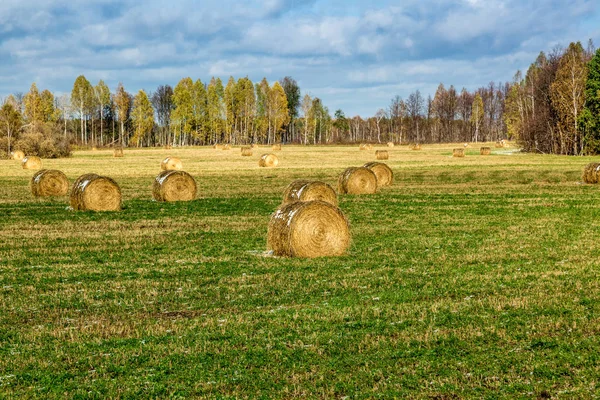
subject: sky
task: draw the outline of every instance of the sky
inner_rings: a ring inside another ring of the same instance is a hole
[[[439,84],[473,90],[492,81],[510,81],[517,70],[526,70],[541,51],[550,51],[557,46],[566,47],[572,41],[581,41],[585,47],[590,37],[600,48],[600,0],[370,0],[250,0],[242,1],[220,0],[67,0],[0,0],[0,98],[16,92],[27,92],[34,81],[40,90],[48,89],[56,94],[70,92],[77,76],[83,74],[94,85],[102,78],[114,92],[120,81],[131,94],[143,89],[150,93],[163,84],[175,85],[185,76],[208,82],[212,76],[219,77],[226,83],[230,76],[237,78],[248,76],[255,83],[265,77],[272,83],[288,75],[298,82],[302,93],[321,98],[331,112],[341,108],[347,116],[372,116],[381,108],[387,108],[396,95],[406,98],[417,89],[426,97],[434,94]]]

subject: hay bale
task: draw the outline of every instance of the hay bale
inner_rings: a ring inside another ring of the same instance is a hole
[[[11,153],[11,155],[13,160],[22,161],[25,156],[24,152],[20,150],[17,150]]]
[[[95,146],[93,146],[92,149],[92,151],[96,151],[99,149]]]
[[[338,177],[338,190],[340,193],[351,194],[374,194],[377,190],[377,178],[374,172],[365,167],[349,167]]]
[[[481,147],[480,150],[480,155],[490,155],[491,153],[491,148],[489,147]]]
[[[226,144],[222,146],[222,150],[231,150],[231,146],[230,144]]]
[[[389,147],[393,147],[396,145],[392,142],[388,142],[387,145]]]
[[[196,199],[197,187],[196,182],[192,176],[186,172],[182,171],[168,170],[158,174],[153,183],[153,196],[155,200],[168,202],[179,201],[188,201]]]
[[[421,144],[417,143],[415,143],[410,146],[411,150],[413,150],[417,151],[422,149],[422,148]]]
[[[359,149],[360,150],[372,150],[373,146],[370,144],[360,144]]]
[[[350,244],[350,228],[347,220],[339,208],[322,201],[309,201],[307,202],[295,202],[282,205],[272,216],[268,226],[267,243],[268,248],[277,256],[310,258],[332,256],[339,256],[345,254]]]
[[[260,147],[257,145],[259,144],[254,143],[251,145],[251,147],[252,149]]]
[[[498,148],[502,148],[506,145],[505,144],[503,140],[499,141],[498,140],[495,144],[495,147]]]
[[[111,178],[91,173],[80,176],[73,184],[70,195],[70,205],[74,210],[89,211],[117,211],[121,209],[121,190],[118,184]]]
[[[176,157],[166,157],[161,163],[161,169],[164,170],[181,170],[182,168],[182,163],[180,159]]]
[[[31,180],[30,185],[33,196],[38,197],[66,196],[69,190],[69,183],[67,177],[62,171],[56,170],[51,170],[43,169],[34,174]]]
[[[457,148],[453,149],[453,157],[465,157],[465,153],[464,148]]]
[[[172,145],[168,144],[164,146],[164,149],[169,150],[173,149],[172,148]]]
[[[241,155],[244,156],[252,156],[253,154],[252,148],[249,146],[245,146],[241,148]]]
[[[279,143],[275,144],[272,145],[272,150],[274,151],[278,151],[282,150],[282,145]]]
[[[387,150],[378,150],[374,153],[376,153],[376,159],[379,160],[385,160],[389,159],[389,155]]]
[[[595,184],[600,182],[600,163],[591,163],[586,165],[583,172],[582,177],[583,182],[590,184]]]
[[[124,157],[124,152],[123,148],[124,147],[118,146],[114,148],[114,157],[119,158]]]
[[[297,180],[289,184],[285,190],[283,196],[283,200],[282,204],[286,204],[299,201],[305,202],[319,200],[337,206],[338,204],[337,194],[333,188],[329,184],[319,181]]]
[[[26,156],[28,157],[23,158],[21,162],[22,162],[22,169],[38,170],[42,168],[42,162],[40,158],[36,156]]]
[[[370,169],[375,175],[377,179],[377,187],[391,186],[393,182],[393,172],[387,164],[378,162],[365,163],[364,167]]]
[[[273,154],[264,154],[260,157],[259,162],[259,167],[276,167],[279,163],[277,156]]]
[[[216,144],[212,147],[215,149],[219,150],[223,150],[224,146],[225,145],[220,144]]]

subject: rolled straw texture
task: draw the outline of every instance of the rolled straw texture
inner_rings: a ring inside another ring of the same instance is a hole
[[[153,183],[153,198],[158,201],[172,202],[177,201],[188,201],[196,199],[197,187],[195,180],[191,175],[184,171],[168,170],[158,174]]]
[[[377,190],[377,178],[373,171],[364,167],[349,167],[338,177],[338,190],[340,193],[351,194],[374,194]]]
[[[66,196],[69,190],[69,183],[67,177],[62,171],[44,169],[36,172],[33,176],[30,183],[32,194],[36,197]]]
[[[282,204],[286,204],[299,201],[304,202],[318,200],[337,206],[338,204],[337,194],[333,188],[329,184],[319,181],[297,180],[289,184],[285,190],[283,196],[283,200]]]
[[[80,176],[73,184],[70,196],[70,205],[74,210],[89,211],[117,211],[121,209],[121,190],[118,184],[111,178],[91,173]]]
[[[393,182],[393,172],[387,164],[379,162],[372,162],[364,164],[364,167],[370,169],[375,175],[377,179],[377,186],[380,187],[391,186]]]
[[[161,163],[161,169],[164,170],[182,170],[182,163],[180,159],[176,157],[166,157]]]
[[[279,256],[309,258],[331,256],[339,256],[345,254],[350,243],[350,231],[348,222],[340,209],[328,203],[320,201],[289,203],[281,206],[272,216],[268,227],[267,246],[274,254]]]

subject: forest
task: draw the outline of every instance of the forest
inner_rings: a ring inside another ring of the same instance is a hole
[[[347,116],[341,108],[332,113],[319,97],[303,94],[297,82],[288,76],[270,84],[265,77],[255,84],[248,77],[238,78],[230,77],[225,85],[219,77],[203,82],[186,76],[174,86],[160,84],[153,93],[140,90],[133,95],[120,82],[113,92],[102,79],[94,86],[83,74],[75,79],[71,92],[56,96],[47,89],[40,91],[34,82],[27,93],[14,93],[2,100],[0,111],[0,150],[7,158],[14,148],[45,157],[60,157],[69,155],[72,146],[85,147],[124,146],[147,147],[169,145],[188,145],[270,143],[323,144],[368,142],[427,143],[496,141],[502,139],[516,140],[525,151],[571,155],[596,154],[600,152],[600,54],[590,41],[586,49],[579,42],[570,44],[566,49],[557,47],[548,54],[541,53],[524,74],[518,70],[512,82],[488,84],[473,91],[440,84],[434,95],[425,98],[418,89],[404,99],[398,95],[371,117]]]

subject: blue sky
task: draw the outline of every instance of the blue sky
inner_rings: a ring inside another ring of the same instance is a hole
[[[0,98],[15,92],[26,92],[32,82],[55,93],[70,92],[75,78],[82,73],[95,85],[101,78],[114,90],[120,80],[129,92],[154,91],[161,84],[175,85],[181,78],[189,76],[207,82],[211,76],[221,77],[225,83],[230,75],[236,78],[248,76],[254,83],[265,77],[271,82],[288,75],[297,80],[303,93],[322,98],[331,111],[341,108],[347,115],[372,116],[380,108],[385,108],[396,94],[404,98],[418,88],[424,95],[433,94],[439,83],[472,90],[489,82],[510,80],[518,69],[525,70],[541,50],[548,51],[558,45],[567,46],[571,40],[586,42],[591,37],[600,48],[600,2],[596,0],[446,0],[367,1],[271,0],[241,2],[226,0],[117,1],[113,0],[1,0],[0,5]]]

